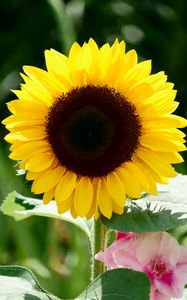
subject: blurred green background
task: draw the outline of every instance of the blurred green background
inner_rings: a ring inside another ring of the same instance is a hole
[[[120,0],[65,0],[8,0],[0,2],[0,101],[1,121],[9,114],[4,103],[15,98],[9,89],[17,89],[21,81],[19,73],[22,69],[22,65],[32,65],[45,68],[43,53],[45,49],[54,48],[67,54],[71,45],[75,40],[82,44],[92,36],[100,46],[106,42],[112,43],[117,36],[120,40],[125,39],[128,49],[135,48],[139,55],[139,59],[153,59],[153,72],[165,70],[168,76],[168,80],[175,83],[175,87],[178,91],[177,100],[181,103],[177,113],[183,116],[187,116],[187,57],[186,53],[187,45],[187,0],[130,0],[126,1]],[[78,229],[65,223],[35,217],[17,223],[12,219],[0,214],[0,264],[18,264],[29,267],[35,274],[44,287],[59,297],[71,299],[80,293],[89,282],[89,246],[85,235]],[[16,163],[8,160],[8,145],[2,140],[6,132],[4,128],[1,124],[0,131],[0,202],[4,199],[7,193],[15,189],[25,195],[30,195],[30,185],[23,176],[16,176]],[[177,236],[182,244],[186,239],[186,231],[178,230]],[[178,171],[187,174],[187,165],[184,163],[177,167]]]

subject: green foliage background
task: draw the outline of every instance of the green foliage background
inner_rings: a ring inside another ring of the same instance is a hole
[[[112,0],[24,0],[8,0],[0,2],[0,18],[1,22],[0,29],[0,120],[4,119],[9,114],[4,103],[15,98],[9,89],[17,89],[21,81],[19,74],[22,70],[22,65],[32,65],[45,68],[43,53],[45,49],[54,48],[67,54],[71,45],[75,40],[82,44],[92,36],[100,46],[106,42],[112,43],[116,37],[126,40],[128,49],[135,48],[138,52],[140,60],[147,59],[153,59],[153,72],[165,70],[169,81],[175,82],[175,87],[178,91],[177,100],[181,103],[177,113],[183,116],[187,116],[187,92],[186,75],[187,57],[186,53],[187,45],[187,1],[183,0]],[[53,221],[41,218],[34,218],[16,223],[13,219],[0,214],[0,264],[18,264],[29,267],[36,275],[45,288],[62,298],[73,298],[82,291],[89,281],[89,249],[88,242],[82,232],[76,228],[58,221]],[[8,159],[8,146],[3,140],[5,133],[5,128],[1,125],[0,130],[0,202],[5,197],[7,193],[15,189],[25,195],[30,195],[30,183],[26,182],[24,176],[16,176],[16,163]],[[179,172],[187,173],[187,165],[184,163],[177,167]],[[181,242],[186,239],[186,232],[179,232]]]

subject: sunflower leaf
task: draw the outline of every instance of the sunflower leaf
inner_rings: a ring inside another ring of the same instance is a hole
[[[28,299],[39,300],[60,300],[60,299],[44,290],[39,284],[36,280],[36,279],[32,273],[32,272],[25,268],[18,266],[0,266],[0,288],[1,294],[0,298],[3,300],[15,299],[16,300]]]
[[[78,300],[85,300],[89,299],[96,300],[110,300],[119,299],[128,300],[149,300],[149,281],[146,275],[143,273],[138,272],[126,269],[114,269],[116,270],[111,270],[104,273],[95,279],[95,281],[91,283],[89,287],[85,289],[85,290],[80,296],[75,299]]]
[[[55,201],[51,201],[51,202],[47,204],[43,204],[42,200],[31,198],[26,197],[17,193],[15,191],[10,193],[9,193],[5,199],[0,207],[0,211],[1,211],[6,215],[13,217],[16,221],[19,221],[27,218],[31,216],[41,216],[53,218],[65,221],[70,222],[82,229],[89,237],[90,232],[89,227],[90,223],[89,223],[84,219],[79,217],[75,219],[71,216],[70,212],[68,212],[61,214],[58,213]]]
[[[144,232],[148,232],[163,231],[172,229],[186,224],[187,220],[187,175],[179,175],[171,180],[169,185],[158,185],[158,196],[145,195],[143,198],[129,202],[125,208],[125,212],[121,215],[113,214],[112,218],[109,220],[103,217],[101,217],[102,222],[108,227],[113,229],[122,231],[127,232],[131,231],[139,233]]]
[[[1,211],[6,215],[14,217],[15,220],[17,221],[25,219],[26,217],[23,215],[17,213],[15,212],[20,211],[24,209],[24,207],[19,204],[15,202],[16,194],[16,192],[10,192],[2,203],[0,207],[0,211]]]

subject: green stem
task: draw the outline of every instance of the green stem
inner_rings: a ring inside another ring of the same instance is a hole
[[[106,234],[108,229],[103,224],[100,220],[94,220],[93,230],[93,234],[91,239],[92,255],[92,278],[91,276],[92,281],[99,275],[103,273],[105,271],[105,267],[104,264],[99,261],[95,260],[95,254],[96,254],[100,251],[104,251],[106,247]]]

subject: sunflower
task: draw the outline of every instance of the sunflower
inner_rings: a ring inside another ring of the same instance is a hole
[[[47,71],[31,66],[22,67],[25,74],[21,74],[25,83],[21,85],[21,90],[13,91],[18,99],[8,102],[8,107],[12,114],[3,121],[10,133],[4,139],[12,144],[10,158],[19,161],[19,168],[27,170],[26,179],[33,180],[32,187],[32,192],[36,194],[44,193],[43,200],[45,204],[55,198],[59,214],[69,210],[75,219],[78,216],[90,218],[94,215],[96,219],[101,214],[110,219],[113,212],[122,215],[127,196],[134,198],[140,198],[142,192],[157,194],[156,183],[167,184],[168,178],[177,175],[170,164],[182,162],[182,157],[178,152],[186,149],[184,145],[184,133],[177,129],[186,126],[187,121],[181,117],[172,114],[179,104],[174,101],[176,94],[172,83],[167,82],[167,77],[163,71],[151,76],[151,60],[138,63],[136,51],[132,50],[125,52],[125,43],[116,40],[112,46],[104,44],[100,49],[92,38],[81,47],[78,43],[73,43],[68,57],[52,49],[45,51],[45,56]]]

